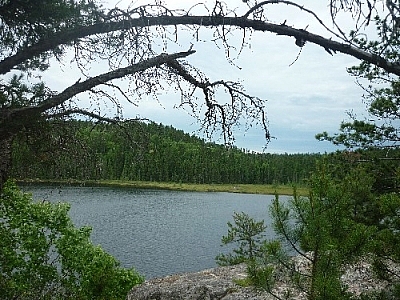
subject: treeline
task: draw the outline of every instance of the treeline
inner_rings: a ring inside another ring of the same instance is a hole
[[[242,149],[206,142],[198,137],[183,132],[172,127],[154,123],[134,122],[126,122],[121,125],[72,120],[67,123],[47,125],[41,132],[46,132],[45,136],[38,134],[32,138],[32,133],[20,136],[15,141],[13,151],[13,177],[20,178],[98,180],[102,179],[169,182],[202,183],[244,183],[273,184],[302,183],[314,169],[316,160],[321,154],[273,154],[252,152]]]

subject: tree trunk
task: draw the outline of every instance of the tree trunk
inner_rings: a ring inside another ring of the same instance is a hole
[[[11,172],[12,158],[12,143],[14,136],[15,135],[8,135],[4,136],[0,136],[0,191],[2,191],[3,187],[9,176],[10,170]]]

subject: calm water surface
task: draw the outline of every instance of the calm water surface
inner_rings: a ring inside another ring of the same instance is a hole
[[[244,212],[258,220],[265,219],[266,225],[270,223],[268,216],[268,208],[274,196],[222,193],[207,193],[132,189],[128,188],[23,186],[24,190],[32,192],[35,199],[43,199],[53,202],[62,201],[71,203],[70,215],[76,226],[90,225],[93,229],[92,234],[92,240],[94,244],[100,244],[108,252],[117,258],[124,267],[134,267],[148,279],[183,272],[196,271],[217,266],[214,257],[219,253],[227,251],[226,247],[220,247],[221,236],[227,234],[227,222],[232,220],[232,213],[237,212]],[[272,230],[268,229],[269,236],[273,236]]]

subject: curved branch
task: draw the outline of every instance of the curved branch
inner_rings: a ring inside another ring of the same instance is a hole
[[[93,112],[82,109],[68,109],[70,110],[66,110],[59,113],[51,114],[48,115],[49,118],[56,118],[73,115],[81,115],[89,117],[93,119],[98,119],[96,120],[105,122],[109,123],[116,124],[121,120],[105,117]]]
[[[82,82],[77,82],[58,94],[50,97],[39,105],[1,111],[0,120],[0,125],[8,122],[9,126],[0,126],[0,130],[2,128],[7,131],[18,130],[21,125],[25,123],[19,120],[33,119],[45,111],[56,107],[80,93],[91,89],[96,86],[103,84],[114,79],[122,78],[127,75],[146,70],[153,67],[157,67],[170,61],[180,58],[186,57],[191,54],[195,53],[194,49],[186,52],[180,52],[172,54],[162,54],[147,60],[134,64],[130,66],[105,73],[86,80]]]
[[[80,93],[88,90],[94,87],[115,79],[121,78],[127,75],[136,73],[154,67],[156,67],[174,60],[180,58],[186,57],[191,54],[195,53],[194,49],[189,51],[170,54],[161,54],[157,56],[147,60],[134,64],[130,66],[105,73],[86,80],[82,82],[77,82],[69,87],[59,94],[52,97],[42,103],[33,109],[37,110],[41,112],[57,106],[76,95]]]
[[[339,38],[343,40],[344,40],[343,37],[342,37],[327,27],[323,22],[317,15],[317,14],[301,5],[298,4],[291,1],[281,0],[267,0],[269,1],[264,1],[259,3],[251,8],[247,13],[243,15],[243,18],[248,18],[250,14],[265,5],[272,4],[285,4],[291,6],[293,6],[312,15],[327,31]]]
[[[70,109],[61,112],[52,114],[48,114],[47,118],[59,118],[67,116],[76,115],[80,115],[89,117],[89,118],[108,123],[120,125],[122,121],[123,122],[134,122],[138,121],[143,122],[153,122],[151,119],[147,118],[138,117],[134,118],[124,119],[112,118],[106,117],[96,113],[83,109]]]
[[[265,32],[266,31],[295,38],[297,40],[303,40],[321,46],[330,54],[340,52],[354,57],[382,68],[387,72],[400,76],[400,64],[391,62],[376,54],[367,52],[351,45],[347,43],[341,43],[312,33],[302,29],[298,29],[282,24],[276,24],[264,21],[257,20],[253,20],[241,17],[207,16],[192,16],[185,15],[181,16],[168,16],[146,17],[131,19],[128,22],[124,21],[104,23],[100,23],[85,27],[78,28],[61,34],[55,35],[46,40],[36,44],[7,58],[0,62],[0,74],[4,74],[8,72],[17,65],[42,53],[54,49],[57,45],[67,44],[82,37],[119,30],[123,30],[135,27],[164,26],[189,25],[194,25],[208,27],[225,26],[229,26]]]

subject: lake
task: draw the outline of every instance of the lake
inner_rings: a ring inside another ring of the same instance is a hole
[[[71,187],[33,186],[22,186],[23,190],[32,192],[34,199],[43,199],[53,202],[61,201],[71,203],[70,216],[76,226],[90,225],[93,229],[92,234],[92,240],[95,245],[99,244],[109,253],[116,257],[124,267],[133,267],[148,279],[182,272],[197,271],[216,266],[215,256],[222,252],[228,252],[228,247],[221,247],[221,237],[227,233],[227,222],[232,220],[233,212],[245,212],[257,220],[265,219],[267,226],[270,222],[268,208],[274,196],[268,195],[259,195],[206,192],[208,193],[122,188],[98,187]],[[273,237],[273,230],[269,227],[267,233],[269,237]]]

